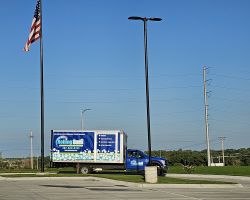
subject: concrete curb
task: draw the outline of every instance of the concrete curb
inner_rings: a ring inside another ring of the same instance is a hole
[[[5,177],[1,177],[0,175],[0,181],[5,180],[7,179]]]
[[[240,184],[156,184],[138,183],[128,182],[115,180],[103,178],[95,177],[97,180],[103,180],[103,181],[117,185],[123,185],[131,187],[146,188],[239,188],[244,187]]]
[[[198,178],[215,179],[228,179],[237,180],[250,181],[250,177],[241,176],[237,176],[221,175],[211,175],[195,174],[167,174],[166,177],[170,177],[183,178]]]
[[[14,178],[8,177],[1,177],[0,175],[0,181],[11,181],[28,180],[26,181],[35,180],[54,180],[58,179],[69,180],[79,179],[83,180],[87,180],[102,181],[119,186],[135,187],[140,188],[174,188],[239,188],[244,187],[240,184],[154,184],[138,183],[128,182],[98,177],[12,177]]]
[[[141,187],[144,188],[183,188],[181,189],[187,188],[185,189],[192,188],[240,188],[244,187],[240,184],[141,184]]]
[[[14,180],[12,181],[27,180],[27,181],[34,180],[57,180],[55,179],[68,180],[78,179],[83,180],[98,180],[94,177],[1,177],[0,175],[0,181],[3,180],[7,181],[11,181]]]

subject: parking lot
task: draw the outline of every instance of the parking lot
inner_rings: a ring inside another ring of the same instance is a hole
[[[250,187],[219,188],[207,188],[203,187],[199,188],[172,188],[168,186],[167,188],[145,187],[140,187],[135,184],[122,184],[123,182],[110,181],[108,180],[89,177],[75,178],[34,178],[0,178],[0,200],[18,200],[22,199],[29,200],[48,200],[52,199],[54,200],[92,199],[128,199],[132,200],[145,199],[177,199],[181,200],[188,199],[212,199],[216,200],[223,199],[250,199]]]

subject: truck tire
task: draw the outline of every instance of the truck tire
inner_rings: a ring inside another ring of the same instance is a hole
[[[81,166],[80,169],[80,173],[83,174],[87,174],[91,173],[92,169],[91,171],[90,167],[86,166]]]
[[[160,165],[161,164],[156,163],[152,163],[152,165],[157,167],[157,175],[159,176],[163,176],[164,174],[162,169]]]

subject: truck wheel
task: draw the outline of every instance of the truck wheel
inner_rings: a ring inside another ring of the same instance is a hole
[[[157,175],[159,176],[163,176],[164,174],[162,169],[160,165],[159,164],[153,163],[152,165],[157,167]]]
[[[91,170],[90,169],[90,168],[86,166],[82,166],[80,169],[80,173],[83,174],[89,174]]]

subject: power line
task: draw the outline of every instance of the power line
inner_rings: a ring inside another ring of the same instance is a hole
[[[89,75],[89,73],[86,77],[86,75],[74,75],[70,74],[66,76],[68,77],[79,78],[85,78],[83,79],[90,78],[88,79],[97,78],[97,79],[104,78],[109,78],[107,79],[113,78],[118,79],[123,78],[136,79],[134,78],[144,79],[145,77],[143,76],[131,74],[132,75],[127,75],[127,76],[119,74],[115,75]],[[196,73],[191,73],[173,74],[167,73],[169,74],[152,74],[149,76],[150,78],[167,77],[179,77],[196,76],[200,76],[200,74]],[[58,76],[57,74],[47,74],[47,76],[55,77],[59,77]]]
[[[250,78],[240,77],[230,75],[218,74],[214,73],[216,74],[213,74],[213,75],[226,78],[233,79],[241,80],[250,81]]]
[[[220,98],[216,98],[218,97],[214,98],[214,101],[218,101],[216,100],[223,101],[232,102],[237,103],[241,103],[239,104],[245,103],[249,104],[250,102],[250,101],[246,101],[238,99],[234,99]]]
[[[186,149],[192,147],[205,146],[206,145],[206,141],[201,142],[197,143],[196,143],[185,146],[180,147],[177,149]],[[218,139],[211,139],[210,142],[210,143],[214,144],[219,142],[214,142]]]
[[[49,90],[54,90],[58,91],[62,90],[63,92],[68,91],[134,91],[143,90],[146,88],[62,88],[53,88],[49,87],[44,89]],[[182,86],[176,86],[158,87],[153,87],[149,89],[154,90],[162,90],[175,89],[179,89],[196,88],[200,88],[203,86],[199,85],[184,85]],[[5,85],[5,88],[14,89],[24,89],[37,90],[40,88],[36,87],[6,87]]]
[[[238,92],[250,92],[250,90],[248,89],[242,89],[242,87],[238,88],[229,87],[225,86],[214,85],[213,87],[218,88],[230,90],[234,90]]]
[[[87,103],[113,103],[140,103],[145,102],[144,100],[138,101],[140,100],[126,100],[108,101],[52,101],[48,100],[45,102],[50,103]],[[180,101],[194,101],[194,99],[201,99],[197,97],[193,97],[191,98],[182,98],[164,99],[152,99],[151,102],[163,102]],[[2,100],[0,98],[0,102],[17,103],[28,103],[26,102],[33,103],[38,103],[38,99],[37,101],[33,101],[27,100],[28,101],[12,100],[6,100],[8,99]]]
[[[229,120],[220,119],[212,118],[210,120],[218,122],[219,121],[229,123],[233,122]],[[249,125],[250,127],[250,123],[247,122],[237,121],[237,124]],[[234,121],[233,118],[232,120]]]

